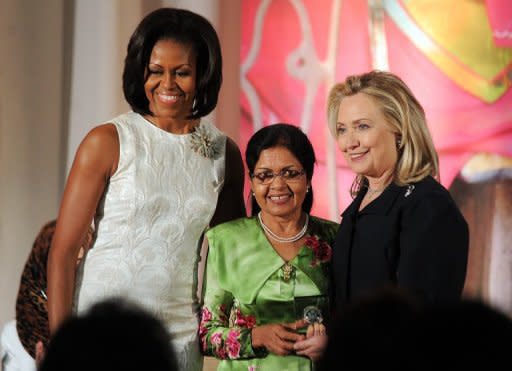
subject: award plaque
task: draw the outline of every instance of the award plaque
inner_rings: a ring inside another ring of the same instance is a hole
[[[328,297],[325,295],[315,295],[313,296],[309,296],[295,297],[294,302],[296,318],[297,320],[304,319],[308,324],[319,323],[324,323],[329,319],[327,318],[328,312]],[[298,332],[304,332],[307,330],[307,326],[302,329]]]

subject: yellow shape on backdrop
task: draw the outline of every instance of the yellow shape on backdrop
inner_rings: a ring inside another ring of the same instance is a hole
[[[465,90],[487,102],[492,103],[505,93],[512,85],[512,48],[499,48],[493,42],[492,31],[488,19],[484,1],[468,0],[449,1],[443,0],[404,0],[400,1],[385,1],[386,10],[395,23],[430,60],[449,77]]]

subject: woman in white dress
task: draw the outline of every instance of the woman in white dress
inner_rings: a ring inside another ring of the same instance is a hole
[[[114,296],[128,298],[147,309],[163,322],[170,331],[180,370],[200,370],[202,366],[197,337],[197,270],[201,240],[205,228],[245,215],[243,196],[243,164],[238,146],[211,124],[201,119],[215,108],[222,79],[222,58],[217,34],[209,22],[201,16],[183,9],[161,8],[147,15],[137,27],[129,41],[123,75],[123,92],[132,110],[92,129],[79,146],[66,184],[48,264],[48,301],[50,332],[54,333],[60,324],[75,311],[81,313],[97,301]],[[76,274],[74,268],[79,246],[93,220],[96,232],[95,239]]]

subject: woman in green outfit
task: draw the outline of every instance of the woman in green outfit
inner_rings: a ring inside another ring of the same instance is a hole
[[[325,328],[321,323],[326,321],[327,310],[328,268],[338,224],[309,215],[313,201],[311,182],[315,160],[314,150],[306,135],[296,126],[285,124],[275,124],[260,129],[250,139],[246,152],[246,160],[251,181],[252,217],[239,219],[216,226],[207,232],[209,250],[204,287],[204,301],[199,332],[203,353],[221,359],[218,370],[311,370],[326,344]]]

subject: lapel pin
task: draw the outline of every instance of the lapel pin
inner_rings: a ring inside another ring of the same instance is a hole
[[[409,185],[407,188],[407,189],[405,193],[404,197],[408,197],[410,194],[411,196],[411,194],[415,187],[414,185]]]

